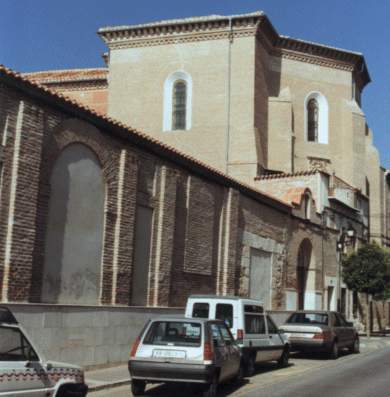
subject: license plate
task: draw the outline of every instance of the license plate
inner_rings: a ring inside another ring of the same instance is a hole
[[[187,356],[186,355],[185,351],[173,350],[164,350],[160,349],[162,350],[154,350],[153,353],[153,357],[156,358],[168,358],[183,359]]]

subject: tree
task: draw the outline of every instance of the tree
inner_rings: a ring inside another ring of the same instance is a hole
[[[348,288],[351,290],[376,296],[381,295],[389,288],[390,278],[390,255],[375,243],[367,243],[343,260],[343,269],[342,273],[343,279]]]
[[[390,296],[390,253],[381,248],[375,243],[367,243],[343,260],[343,269],[342,274],[344,282],[350,290],[366,294],[367,298],[367,305],[366,328],[368,335],[370,331],[370,300],[369,296],[371,295],[378,298],[385,299]]]

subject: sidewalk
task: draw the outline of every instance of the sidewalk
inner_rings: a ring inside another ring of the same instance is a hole
[[[104,368],[87,371],[85,373],[85,379],[90,391],[96,391],[108,388],[130,384],[130,375],[129,375],[127,363],[113,367]]]
[[[387,336],[372,336],[369,338],[365,336],[360,336],[360,346],[362,351],[377,350],[386,347],[390,347],[390,335],[385,335]]]
[[[130,384],[130,377],[128,371],[127,362],[126,364],[111,367],[86,371],[85,374],[86,382],[91,392],[123,385]],[[390,335],[385,336],[373,336],[369,338],[362,336],[360,338],[360,344],[362,353],[372,351],[378,350],[385,347],[390,347]]]

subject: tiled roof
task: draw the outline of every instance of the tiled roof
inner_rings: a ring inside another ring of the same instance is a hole
[[[304,176],[314,175],[318,173],[319,172],[325,173],[324,171],[316,170],[310,170],[306,171],[301,171],[293,173],[282,173],[270,174],[262,175],[255,177],[255,180],[266,180],[275,179],[290,178]]]
[[[98,112],[60,93],[54,91],[0,64],[0,79],[32,96],[44,101],[65,111],[97,126],[97,127],[115,134],[122,138],[130,141],[134,144],[146,149],[167,160],[175,163],[193,172],[199,174],[220,184],[238,189],[245,194],[268,205],[284,212],[290,212],[291,206],[276,198],[239,181],[200,161],[191,156],[187,155],[147,134],[129,126],[121,122]]]
[[[76,82],[96,80],[107,80],[108,68],[90,68],[88,69],[75,69],[59,70],[43,71],[27,73],[23,73],[22,75],[27,78],[34,81],[44,84],[51,83],[72,82]]]
[[[256,11],[256,12],[241,14],[223,16],[225,15],[213,15],[203,16],[164,20],[149,23],[132,25],[109,26],[100,28],[98,31],[100,33],[132,29],[136,29],[143,28],[182,24],[193,23],[197,23],[223,20],[241,18],[259,17],[265,15],[262,11]]]
[[[309,191],[311,190],[306,187],[290,187],[285,193],[282,197],[282,200],[287,203],[291,205],[299,206],[301,204],[302,198],[307,191],[311,192]]]

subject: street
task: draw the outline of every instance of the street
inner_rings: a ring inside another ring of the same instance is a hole
[[[227,384],[219,387],[218,397],[255,397],[263,395],[269,397],[317,397],[321,396],[332,397],[390,397],[390,346],[377,350],[367,350],[357,355],[344,354],[335,361],[325,359],[321,356],[311,356],[295,355],[291,358],[289,367],[282,369],[277,369],[273,363],[259,366],[255,376],[246,380],[240,385]],[[185,395],[189,397],[200,395],[195,388],[182,386],[150,385],[147,389],[145,396],[180,396]],[[131,396],[128,385],[120,387],[89,393],[90,397],[127,397]]]

